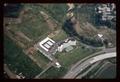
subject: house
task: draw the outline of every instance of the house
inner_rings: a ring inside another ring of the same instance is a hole
[[[116,16],[114,15],[115,13],[114,13],[115,11],[114,10],[115,10],[115,5],[114,4],[103,4],[103,5],[99,5],[97,8],[94,9],[97,11],[98,14],[101,14],[101,19],[103,21],[111,20],[114,19]],[[114,13],[114,14],[113,13]]]
[[[71,47],[76,45],[76,40],[72,38],[67,38],[67,39],[63,41],[58,43],[58,51],[61,52],[64,50],[67,52],[73,49],[73,47]]]

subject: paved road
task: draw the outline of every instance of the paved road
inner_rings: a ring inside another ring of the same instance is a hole
[[[78,64],[78,62],[76,66],[76,64],[69,70],[71,71],[67,71],[69,72],[62,78],[70,78],[70,79],[74,78],[84,69],[96,62],[100,60],[106,59],[107,58],[116,57],[116,51],[115,53],[116,49],[115,51],[116,48],[111,48],[113,49],[109,49],[103,50],[108,53],[103,54],[93,57],[92,57],[88,59],[82,63],[81,63]]]
[[[105,53],[112,52],[116,51],[116,48],[108,48],[110,49],[105,49],[103,50],[90,55],[77,62],[76,64],[71,67],[71,69],[74,69],[75,68],[83,62],[89,58],[96,56],[96,54],[100,54]]]
[[[102,62],[100,61],[98,62],[97,62],[91,66],[88,70],[81,74],[76,77],[76,79],[80,79],[86,75],[97,66]]]

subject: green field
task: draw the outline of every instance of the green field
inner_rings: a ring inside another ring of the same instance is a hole
[[[25,35],[34,40],[43,35],[47,33],[48,31],[49,33],[49,29],[48,26],[43,17],[40,13],[40,9],[36,9],[36,7],[29,5],[31,4],[27,4],[25,5],[24,6],[23,11],[25,11],[25,13],[20,16],[22,20],[22,22],[18,24],[11,24],[10,27],[12,30],[19,31],[23,32]]]
[[[63,30],[59,30],[61,31],[56,35],[53,37],[52,38],[53,40],[58,41],[65,40],[68,36]]]
[[[67,7],[66,4],[21,4],[23,5],[23,9],[24,13],[23,14],[19,16],[22,20],[22,22],[18,24],[11,23],[8,27],[12,30],[16,32],[19,31],[23,32],[26,36],[33,40],[33,41],[39,38],[45,38],[51,30],[50,30],[48,25],[41,14],[40,15],[40,11],[43,11],[50,16],[50,19],[54,20],[52,21],[57,21],[59,23],[58,26],[58,30],[62,27],[62,23],[65,21],[66,11]],[[24,54],[20,48],[16,46],[16,44],[12,42],[12,41],[7,38],[5,38],[5,53],[6,51],[4,58],[5,56],[5,63],[10,64],[12,64],[8,67],[14,72],[16,69],[18,74],[19,73],[21,72],[28,78],[32,78],[36,75],[42,71],[42,69],[46,68],[46,66],[49,61],[49,60],[40,53],[38,52],[33,55],[34,58],[40,63],[41,67],[40,69],[36,64],[35,64]],[[63,68],[59,69],[55,68],[51,68],[49,72],[48,70],[48,75],[46,76],[51,78],[61,76],[64,72],[65,69]],[[67,38],[67,34],[62,30],[61,29],[60,33],[53,37],[54,40],[56,41],[63,40]],[[11,50],[12,48],[14,51],[14,52]],[[12,54],[12,56],[7,54]],[[7,44],[10,43],[9,45]],[[44,78],[44,75],[43,76]]]
[[[84,49],[81,47],[77,47],[79,48],[76,48],[71,51],[67,53],[63,52],[61,53],[57,53],[55,56],[58,60],[62,66],[61,68],[55,68],[53,67],[51,68],[42,75],[41,76],[40,78],[53,79],[60,78],[65,75],[68,70],[69,69],[71,65],[75,64],[76,62],[89,55],[90,55],[96,51],[94,50],[88,49],[84,48]]]
[[[60,69],[53,67],[52,67],[44,73],[40,78],[45,79],[54,79],[61,78],[67,71],[67,69],[63,67],[59,68]]]
[[[85,57],[89,56],[90,55],[96,51],[91,49],[85,48],[84,49],[80,46],[78,46],[78,47],[73,49],[72,51],[68,52],[60,53],[56,54],[57,56],[58,61],[64,66],[67,67],[69,67],[74,64],[78,61],[84,58]]]
[[[4,63],[6,63],[11,70],[11,71],[15,72],[15,70],[17,74],[22,72],[25,77],[26,75],[26,78],[33,78],[34,76],[42,71],[42,69],[37,66],[30,58],[29,60],[29,57],[23,53],[21,48],[16,45],[11,39],[6,36],[4,38]]]
[[[41,68],[45,69],[47,65],[50,61],[50,60],[41,53],[39,51],[37,52],[33,55],[32,54],[33,58],[34,58],[38,61],[41,66]]]
[[[10,28],[15,31],[20,31],[22,32],[27,36],[33,40],[35,40],[39,38],[40,37],[44,37],[42,36],[46,37],[51,31],[49,28],[49,27],[43,16],[44,15],[41,15],[40,11],[42,11],[49,15],[50,17],[50,19],[56,23],[55,21],[59,22],[59,25],[57,22],[58,26],[57,27],[58,29],[61,28],[62,23],[65,21],[65,15],[67,14],[64,14],[68,11],[66,11],[67,7],[66,4],[22,4],[23,6],[22,13],[24,10],[24,13],[19,16],[20,18],[21,20],[22,18],[22,22],[18,24],[11,23],[9,26],[9,28]]]
[[[65,21],[66,17],[66,15],[68,7],[66,4],[41,4],[42,8],[44,8],[45,11],[49,13],[48,14],[54,18],[54,19],[60,23],[63,23]]]
[[[88,4],[90,5],[86,4],[82,4],[81,8],[79,8],[73,12],[75,12],[75,14],[80,22],[80,24],[87,22],[89,22],[93,24],[94,26],[95,22],[95,10],[96,4]]]

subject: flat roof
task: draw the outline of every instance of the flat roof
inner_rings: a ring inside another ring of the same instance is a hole
[[[55,42],[56,41],[54,41],[48,37],[46,38],[40,42],[39,43],[40,47],[42,47],[45,51],[49,51],[49,50],[53,45]]]
[[[48,37],[44,39],[40,42],[38,42],[36,46],[37,50],[39,50],[42,54],[43,52],[43,56],[44,55],[52,61],[52,54],[53,56],[56,52],[56,48],[57,50],[56,45],[55,41],[54,41]]]

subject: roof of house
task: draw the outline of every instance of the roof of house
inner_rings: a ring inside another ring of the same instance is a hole
[[[71,38],[68,38],[65,40],[59,43],[58,44],[58,51],[61,51],[66,48],[70,46],[76,45],[76,40],[70,37]]]

